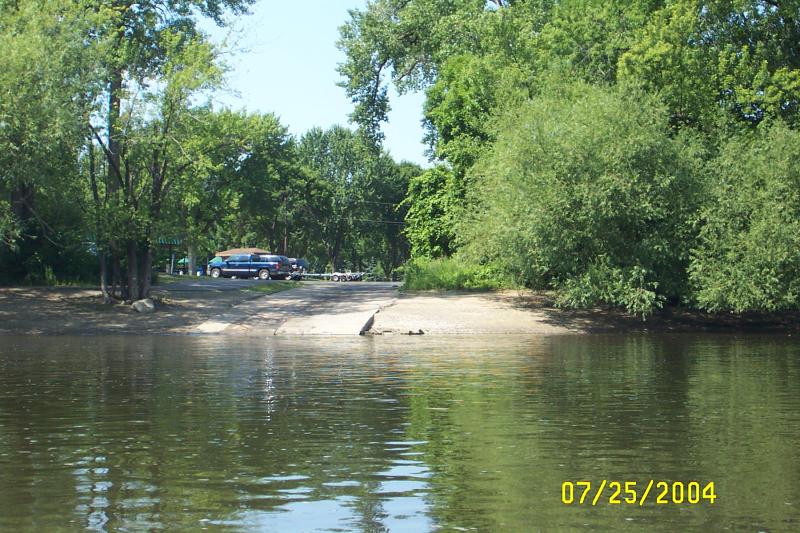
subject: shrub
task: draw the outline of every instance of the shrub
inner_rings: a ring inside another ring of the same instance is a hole
[[[458,257],[436,259],[420,258],[413,259],[403,266],[402,271],[404,278],[404,288],[408,290],[429,290],[433,289],[454,290],[487,290],[507,288],[513,285],[509,277],[505,275],[494,265],[483,265],[466,261]]]
[[[698,246],[693,252],[690,273],[697,305],[710,311],[772,311],[798,308],[800,304],[800,134],[779,123],[772,126],[764,124],[754,133],[733,138],[724,145],[718,157],[710,162],[710,170],[715,176],[709,199],[702,212],[703,225]]]
[[[692,139],[672,136],[666,111],[655,98],[629,88],[604,88],[577,82],[559,82],[500,120],[495,146],[475,169],[477,213],[465,226],[470,250],[500,262],[513,276],[532,288],[555,288],[563,305],[584,307],[603,302],[623,307],[633,313],[646,315],[667,300],[676,301],[686,294],[688,283],[687,268],[696,233],[692,224],[702,196],[703,184],[699,151]]]

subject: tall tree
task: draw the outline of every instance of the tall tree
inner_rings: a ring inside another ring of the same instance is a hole
[[[36,195],[58,195],[68,190],[64,182],[66,177],[74,177],[76,173],[77,153],[84,137],[83,119],[90,111],[92,102],[99,92],[99,86],[95,82],[97,72],[92,49],[86,49],[82,40],[94,19],[66,1],[38,1],[0,4],[0,48],[10,52],[0,55],[0,188],[7,196],[11,213],[3,218],[18,227],[13,234],[20,236],[32,231],[44,238],[52,237],[52,230],[36,207]]]
[[[374,177],[374,167],[377,156],[376,148],[367,140],[356,132],[340,126],[335,126],[327,130],[315,128],[306,133],[300,140],[299,147],[301,162],[319,176],[321,180],[327,183],[330,190],[329,205],[329,217],[322,226],[322,239],[325,244],[328,261],[332,269],[340,267],[343,250],[347,249],[347,243],[355,233],[355,229],[361,214],[365,211],[365,202]]]
[[[105,142],[101,142],[102,126],[91,125],[95,139],[103,144],[107,170],[105,186],[113,204],[129,209],[133,206],[130,191],[121,192],[130,180],[130,175],[125,175],[123,157],[128,148],[125,144],[127,139],[123,123],[123,109],[132,109],[131,103],[126,101],[140,89],[159,79],[170,66],[170,54],[178,53],[183,45],[200,42],[195,18],[198,14],[209,17],[221,25],[225,12],[244,13],[253,0],[144,0],[114,0],[110,3],[102,2],[96,5],[97,12],[108,13],[108,22],[95,29],[95,34],[102,43],[105,51],[103,62],[106,70],[107,98],[105,129]],[[112,238],[101,247],[101,285],[105,287],[105,262],[103,258],[106,247],[113,257],[114,275],[118,275],[121,254],[126,257],[128,298],[142,297],[149,292],[149,280],[143,280],[141,274],[150,275],[147,258],[143,263],[146,272],[139,273],[139,243],[132,234],[122,239]],[[182,83],[177,75],[172,86]],[[148,243],[145,258],[152,254]],[[173,126],[167,121],[162,127],[168,129]],[[155,176],[155,185],[163,180]],[[152,167],[156,175],[162,171]],[[175,110],[168,108],[168,114]],[[214,62],[213,56],[207,58]]]

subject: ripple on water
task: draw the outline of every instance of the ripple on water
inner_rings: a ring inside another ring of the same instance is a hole
[[[41,529],[196,530],[201,528],[264,531],[431,531],[436,530],[521,531],[547,523],[564,530],[584,527],[607,530],[642,527],[655,530],[796,529],[796,506],[774,504],[800,501],[800,489],[785,472],[800,472],[800,340],[774,337],[664,336],[564,336],[543,338],[441,339],[359,339],[91,338],[27,339],[0,347],[0,530],[25,531],[34,518]],[[564,479],[713,479],[725,490],[715,505],[677,509],[645,505],[632,516],[608,507],[566,509],[557,496]]]

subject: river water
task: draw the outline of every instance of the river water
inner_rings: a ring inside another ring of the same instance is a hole
[[[241,339],[214,337],[3,337],[0,346],[0,531],[104,530],[357,531],[544,531],[577,529],[659,531],[800,531],[800,340],[789,336],[642,335],[628,336],[573,336],[480,338],[386,337],[343,339]],[[714,502],[656,504],[654,495],[640,503],[609,504],[606,492],[597,502],[562,504],[564,481],[636,481],[637,498],[650,479],[670,483],[696,481],[701,488],[714,481]]]

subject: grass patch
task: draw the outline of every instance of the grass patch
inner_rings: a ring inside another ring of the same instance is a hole
[[[158,273],[155,279],[155,285],[165,285],[186,279],[189,276],[184,276],[172,275],[164,273]]]
[[[431,259],[419,258],[411,260],[403,267],[404,281],[403,289],[408,290],[494,290],[514,287],[513,283],[509,277],[494,266],[471,263],[460,258],[451,258]]]
[[[298,287],[302,283],[295,281],[272,281],[270,282],[246,287],[242,290],[267,294],[272,294],[292,289]]]

